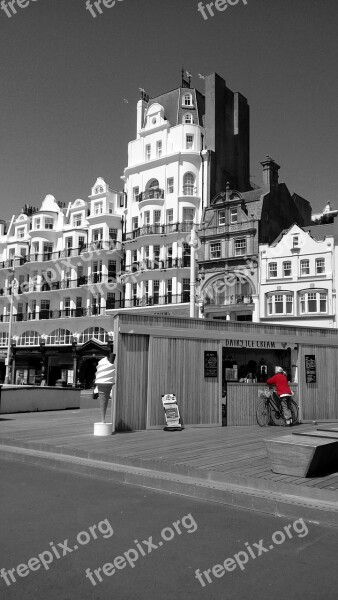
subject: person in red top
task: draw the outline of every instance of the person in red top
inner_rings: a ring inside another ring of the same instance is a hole
[[[269,385],[273,385],[276,387],[276,391],[278,395],[281,399],[281,403],[284,417],[287,425],[292,426],[292,414],[290,408],[290,401],[293,394],[292,390],[290,389],[286,375],[284,372],[282,367],[276,366],[275,369],[275,375],[267,380],[266,383]]]

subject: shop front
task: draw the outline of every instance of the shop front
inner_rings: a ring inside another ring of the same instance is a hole
[[[113,317],[117,377],[116,392],[116,421],[118,430],[162,428],[164,422],[161,398],[163,394],[172,393],[176,395],[184,423],[195,426],[220,426],[225,423],[224,407],[226,407],[226,425],[249,425],[255,423],[255,413],[260,391],[264,386],[267,378],[273,375],[275,366],[281,366],[287,373],[300,408],[301,420],[338,420],[338,400],[336,392],[338,385],[338,331],[325,329],[239,322],[166,317],[119,313]]]

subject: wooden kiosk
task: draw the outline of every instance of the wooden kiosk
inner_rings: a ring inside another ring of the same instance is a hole
[[[164,418],[161,398],[163,394],[176,394],[184,426],[222,426],[222,403],[227,402],[227,426],[254,424],[259,390],[265,383],[242,383],[234,380],[235,362],[239,370],[241,360],[252,362],[254,357],[258,365],[264,360],[267,367],[267,375],[272,376],[274,365],[279,364],[289,370],[300,409],[300,419],[305,420],[338,420],[338,330],[287,326],[256,323],[194,319],[119,312],[111,315],[116,361],[116,429],[120,431],[164,428]],[[232,376],[231,381],[224,381],[224,365],[230,354],[233,358],[233,369],[228,370]]]

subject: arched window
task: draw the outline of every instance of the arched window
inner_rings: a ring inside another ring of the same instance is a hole
[[[35,345],[39,345],[40,341],[40,335],[38,332],[34,331],[26,331],[20,336],[18,340],[17,345],[22,346],[30,345],[29,346]]]
[[[191,196],[195,194],[195,177],[193,173],[189,172],[184,175],[183,182],[183,191],[184,195],[189,195]]]
[[[69,330],[63,329],[58,329],[54,331],[47,337],[46,341],[46,345],[71,345],[72,341],[72,334]]]
[[[147,190],[151,189],[155,189],[159,188],[159,181],[156,179],[151,179],[148,183],[146,187]]]
[[[193,124],[193,118],[192,114],[188,113],[186,113],[183,118],[183,123],[186,124]]]
[[[102,343],[107,343],[108,341],[108,332],[104,329],[100,327],[92,327],[87,329],[81,334],[79,339],[79,343],[84,343],[94,339],[99,342]]]

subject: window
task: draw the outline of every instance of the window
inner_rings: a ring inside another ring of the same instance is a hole
[[[17,343],[21,346],[28,345],[39,345],[40,339],[40,334],[35,331],[25,331],[20,337]]]
[[[183,123],[186,124],[193,124],[193,117],[190,113],[186,113],[183,118]]]
[[[46,216],[45,221],[45,229],[53,229],[53,226],[54,222],[53,218],[47,218]]]
[[[172,279],[168,279],[166,283],[166,301],[167,303],[171,303],[172,301]]]
[[[93,339],[94,339],[99,342],[103,343],[107,343],[108,341],[108,333],[105,329],[98,327],[92,327],[87,329],[80,335],[79,342],[81,344]]]
[[[166,212],[166,223],[168,224],[172,224],[173,222],[173,209],[168,209]]]
[[[183,267],[190,267],[191,262],[191,248],[189,244],[187,243],[183,243]]]
[[[160,247],[159,245],[155,245],[153,251],[154,251],[154,255],[153,253],[154,258],[153,265],[154,269],[158,269],[160,265]]]
[[[237,223],[238,219],[238,212],[237,207],[232,207],[230,210],[230,223],[232,224]]]
[[[94,214],[95,216],[103,214],[103,202],[101,201],[99,202],[95,202],[94,205]]]
[[[34,228],[38,230],[39,228],[40,230],[41,224],[41,220],[40,218],[36,218],[34,221]]]
[[[300,261],[300,275],[302,276],[306,276],[310,274],[310,264],[308,259],[306,259]]]
[[[133,306],[136,306],[137,304],[137,284],[132,284],[132,296]]]
[[[79,248],[83,248],[83,247],[85,244],[85,237],[83,236],[79,236],[78,241]]]
[[[147,190],[154,189],[158,189],[159,187],[159,181],[156,179],[151,179],[149,183],[147,185]]]
[[[184,175],[183,182],[183,194],[193,196],[195,192],[195,177],[193,173],[189,172]]]
[[[157,158],[161,158],[162,154],[162,141],[157,141],[156,146],[156,154]]]
[[[185,106],[189,106],[189,107],[193,106],[192,99],[192,95],[190,94],[184,94],[183,99],[183,105]]]
[[[171,268],[173,265],[173,246],[171,245],[167,247],[167,264],[168,268]]]
[[[20,240],[21,239],[25,237],[25,228],[23,227],[19,228],[17,228],[17,236]]]
[[[183,222],[186,223],[192,224],[194,220],[194,214],[195,212],[193,208],[188,207],[184,207],[183,210]]]
[[[299,247],[299,238],[298,236],[294,236],[293,239],[293,248],[295,248]]]
[[[45,242],[43,246],[43,260],[46,261],[50,260],[52,259],[53,245],[52,243],[47,243]]]
[[[106,307],[108,309],[114,309],[115,307],[115,293],[109,293],[107,294]]]
[[[291,272],[291,261],[286,261],[284,262],[283,263],[283,277],[290,277],[292,273]]]
[[[134,201],[138,201],[138,197],[140,192],[139,191],[139,186],[135,186],[134,188],[133,186],[133,199]]]
[[[116,278],[116,270],[117,272],[116,265],[116,261],[114,260],[109,260],[108,263],[108,283],[115,282]],[[136,259],[137,261],[137,256]]]
[[[149,224],[150,226],[150,211],[145,211],[144,214],[144,225],[148,226]]]
[[[3,347],[7,347],[8,345],[8,333],[4,332],[0,332],[0,346]]]
[[[188,149],[188,150],[193,148],[194,139],[194,135],[192,134],[187,134],[186,137],[186,149]]]
[[[109,240],[113,240],[116,241],[117,239],[117,229],[115,228],[109,228]]]
[[[271,263],[269,263],[268,267],[269,271],[268,274],[269,278],[277,277],[277,263],[273,262]]]
[[[66,247],[67,249],[71,249],[73,246],[73,238],[71,237],[67,237],[65,241],[66,241]]]
[[[145,147],[145,158],[148,162],[151,158],[151,145],[149,144],[148,143]]]
[[[218,212],[218,225],[221,226],[225,225],[226,221],[226,214],[225,210],[223,210]]]
[[[144,283],[144,294],[146,302],[148,302],[149,294],[149,283],[150,282],[146,281]]]
[[[315,262],[316,275],[322,274],[325,273],[325,258],[317,258]]]
[[[154,213],[154,233],[159,233],[160,231],[161,213],[161,211],[159,210],[155,210]]]
[[[219,242],[215,242],[217,243],[211,243],[210,246],[210,258],[213,259],[220,258],[221,256],[221,243]]]
[[[313,313],[327,313],[327,291],[321,291],[323,292],[315,291],[308,291],[299,293],[300,303],[300,310],[302,314]]]
[[[66,297],[64,300],[64,316],[68,316],[67,317],[71,316],[71,301],[70,297]]]
[[[171,177],[167,179],[167,193],[170,194],[174,193],[174,179],[175,178]]]
[[[246,238],[241,238],[239,239],[235,239],[235,255],[237,256],[241,256],[246,254]]]
[[[74,227],[78,227],[82,226],[82,213],[78,213],[73,215],[73,223]]]
[[[133,217],[132,220],[132,229],[134,230],[138,229],[138,217]]]
[[[137,249],[133,250],[132,251],[132,262],[137,263],[138,259],[138,253]]]
[[[102,241],[103,237],[103,228],[101,228],[93,230],[92,237],[93,242],[97,242]]]
[[[58,329],[54,331],[47,337],[46,341],[46,345],[71,345],[72,341],[72,335],[70,331],[65,329]]]
[[[159,302],[160,280],[154,280],[153,283],[153,296],[154,304],[158,304]]]
[[[269,294],[267,300],[268,315],[270,316],[275,315],[279,315],[283,314],[285,315],[289,314],[293,314],[293,294],[285,293],[277,293],[275,294]]]
[[[190,280],[189,278],[185,278],[183,279],[182,294],[182,302],[189,302],[190,300]]]
[[[49,319],[50,315],[50,301],[48,300],[41,300],[40,307],[40,319]]]
[[[149,246],[145,246],[144,251],[144,256],[147,261],[149,258],[150,248]]]
[[[114,206],[113,202],[109,202],[109,214],[113,214],[114,210]]]

